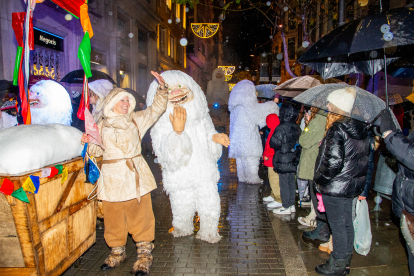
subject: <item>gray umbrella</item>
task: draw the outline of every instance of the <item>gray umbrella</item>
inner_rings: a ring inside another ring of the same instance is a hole
[[[355,93],[355,102],[349,114],[340,114],[368,123],[373,122],[382,110],[386,108],[385,102],[373,94],[356,86],[344,84],[326,84],[324,85],[320,85],[309,89],[294,98],[293,100],[307,105],[330,111],[328,97],[330,93],[336,90],[348,88],[354,89]],[[394,121],[396,124],[396,120],[394,117]]]
[[[272,90],[274,89],[278,86],[277,85],[271,84],[265,84],[261,85],[256,85],[255,88],[258,93],[258,95],[257,97],[263,98],[272,99],[276,93],[276,92]]]

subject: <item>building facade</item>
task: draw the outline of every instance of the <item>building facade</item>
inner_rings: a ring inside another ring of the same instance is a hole
[[[153,78],[149,71],[157,69],[157,28],[159,20],[156,9],[156,0],[116,0],[93,1],[89,0],[89,14],[93,29],[94,35],[91,39],[92,52],[91,57],[91,68],[107,73],[116,82],[118,87],[134,89],[141,94],[146,94],[149,85]],[[31,52],[30,67],[30,73],[47,76],[58,81],[71,71],[82,68],[77,57],[78,48],[83,36],[82,28],[78,19],[69,17],[67,12],[49,1],[45,1],[36,5],[33,17],[33,23],[35,30],[35,50]],[[0,57],[0,79],[12,80],[15,58],[17,43],[11,24],[12,12],[24,12],[23,1],[0,0],[1,9],[0,14],[0,40],[1,44]],[[62,47],[57,49],[48,44],[42,43],[40,36],[52,38]],[[69,90],[80,90],[82,85],[71,85],[62,83]]]

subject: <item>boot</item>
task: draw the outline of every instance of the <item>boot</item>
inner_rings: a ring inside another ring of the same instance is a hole
[[[131,273],[136,275],[134,276],[142,276],[149,275],[149,272],[151,268],[153,259],[152,252],[155,246],[152,242],[138,242],[136,243],[137,251],[137,260],[134,264]]]
[[[319,274],[321,275],[332,276],[340,276],[345,275],[347,274],[346,269],[347,259],[336,259],[331,255],[329,259],[326,263],[327,264],[322,264],[315,267],[315,271]]]
[[[115,247],[111,248],[111,252],[109,256],[106,259],[104,263],[100,268],[101,270],[105,271],[113,268],[118,266],[123,262],[125,261],[126,257],[125,246],[121,246],[123,247]]]
[[[305,231],[302,236],[303,241],[306,243],[311,243],[313,246],[318,247],[322,243],[328,242],[330,238],[330,233],[328,224],[322,221],[317,220],[317,225],[315,230],[311,231]]]
[[[352,257],[352,253],[350,253],[347,255],[346,262],[346,267],[345,269],[347,274],[351,273],[350,272],[350,268]]]
[[[352,257],[352,253],[349,253],[346,258],[346,266],[345,270],[346,274],[349,274],[350,272],[350,266]],[[329,257],[326,261],[328,264],[330,260],[330,259]],[[332,239],[332,237],[330,241],[331,243]],[[333,251],[332,249],[331,251]]]

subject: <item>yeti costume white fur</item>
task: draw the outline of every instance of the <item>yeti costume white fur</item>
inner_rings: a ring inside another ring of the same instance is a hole
[[[236,159],[238,178],[239,182],[244,182],[252,184],[258,184],[262,182],[258,174],[260,159],[263,153],[263,149],[258,127],[263,128],[266,124],[266,117],[272,113],[279,115],[279,108],[275,102],[271,101],[261,104],[257,102],[256,91],[253,82],[246,80],[242,80],[234,86],[230,94],[229,103],[228,107],[230,112],[230,137],[231,143],[228,157]]]
[[[208,82],[207,89],[207,93],[206,97],[207,97],[208,104],[214,104],[216,103],[220,105],[227,105],[228,103],[230,91],[229,90],[229,86],[227,82],[225,80],[225,76],[224,72],[221,68],[217,68],[213,71],[212,75],[212,79]],[[218,78],[217,75],[222,76]]]
[[[70,97],[65,88],[57,82],[50,80],[43,80],[38,82],[31,87],[29,92],[31,119],[31,124],[47,125],[48,124],[60,124],[70,126],[72,119],[72,106]],[[0,130],[17,125],[17,117],[12,118],[3,112],[0,121]],[[11,120],[15,120],[12,123]]]
[[[222,238],[218,233],[218,225],[220,214],[220,199],[217,184],[220,177],[217,162],[222,153],[222,145],[213,142],[212,137],[216,132],[210,117],[205,96],[199,85],[188,75],[180,71],[166,71],[161,74],[167,84],[171,87],[176,84],[181,84],[191,90],[194,98],[189,102],[185,102],[182,106],[186,109],[187,117],[184,131],[179,135],[174,131],[168,115],[173,114],[173,108],[170,103],[166,111],[153,126],[151,133],[153,148],[163,171],[163,186],[170,199],[173,216],[174,237],[192,235],[194,230],[193,218],[197,210],[200,220],[200,229],[195,237],[211,243],[217,242]],[[147,99],[147,106],[151,105],[158,86],[157,82],[153,81],[149,89]]]

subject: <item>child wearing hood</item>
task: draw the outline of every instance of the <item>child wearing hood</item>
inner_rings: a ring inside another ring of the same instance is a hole
[[[266,118],[266,124],[270,131],[267,140],[265,144],[265,148],[263,154],[264,166],[268,167],[268,174],[269,182],[271,189],[271,195],[264,198],[263,197],[263,201],[270,204],[266,205],[270,208],[277,208],[282,206],[280,192],[279,180],[279,176],[273,169],[273,162],[272,164],[274,153],[275,153],[274,149],[270,147],[269,143],[272,136],[276,128],[280,124],[279,117],[275,114],[269,114]]]

